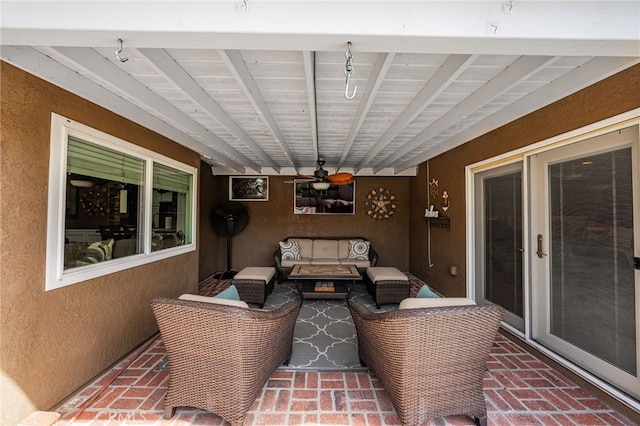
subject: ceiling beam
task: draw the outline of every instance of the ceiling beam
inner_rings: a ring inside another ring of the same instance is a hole
[[[270,129],[277,142],[295,169],[300,168],[288,145],[286,140],[259,89],[239,51],[235,50],[220,50],[218,52],[251,103]]]
[[[338,163],[336,171],[339,170],[347,157],[372,104],[383,81],[385,76],[395,57],[395,53],[379,53],[370,76],[369,81],[363,96],[351,127],[346,139],[342,153]]]
[[[314,51],[338,51],[343,49],[344,40],[350,40],[363,52],[387,52],[463,54],[469,53],[511,55],[638,56],[638,29],[640,25],[640,12],[637,1],[585,0],[561,1],[513,1],[510,8],[505,8],[506,1],[484,0],[462,1],[330,1],[318,0],[296,1],[264,0],[256,1],[224,0],[207,2],[147,1],[128,2],[114,5],[113,1],[74,2],[71,9],[68,1],[15,1],[3,0],[2,5],[2,26],[0,38],[5,45],[41,45],[115,47],[115,38],[120,37],[131,47],[272,50],[276,45],[279,50]]]
[[[138,50],[140,57],[144,60],[153,68],[171,82],[212,118],[217,121],[234,136],[243,143],[267,165],[279,173],[280,167],[231,117],[218,103],[213,100],[205,90],[188,74],[166,50],[162,49],[148,49],[144,48]],[[260,173],[260,168],[256,170]]]
[[[426,128],[383,160],[373,167],[375,174],[410,152],[419,147],[440,133],[452,127],[479,108],[490,102],[527,78],[533,75],[543,68],[556,61],[558,57],[541,57],[532,56],[528,57],[521,57],[515,61],[493,78],[432,123]]]
[[[160,134],[182,145],[199,153],[204,157],[212,159],[217,163],[231,171],[244,173],[245,168],[236,162],[216,151],[164,121],[81,75],[73,71],[41,52],[29,47],[4,46],[1,53],[2,59],[23,70],[47,81],[134,122]]]
[[[308,96],[309,112],[310,124],[314,155],[314,159],[319,159],[320,157],[318,142],[317,121],[315,76],[315,52],[307,51],[303,51],[302,54],[305,73],[305,83]]]
[[[441,142],[394,168],[394,172],[400,172],[418,165],[434,157],[492,131],[506,124],[553,103],[578,91],[636,64],[640,63],[640,59],[635,57],[629,58],[608,58],[595,58],[523,98],[520,99],[446,140]]]
[[[355,168],[356,172],[363,168],[368,166],[371,161],[428,106],[477,59],[477,55],[451,55],[438,70],[426,83],[419,93],[415,96],[405,109],[396,119],[370,149],[367,154],[358,164]]]
[[[260,171],[260,166],[217,136],[166,100],[132,77],[122,69],[91,48],[57,47],[53,49],[106,83],[113,86],[135,98],[139,102],[158,114],[169,122],[173,122],[193,133],[212,146],[219,147],[221,151],[239,160],[250,168]]]

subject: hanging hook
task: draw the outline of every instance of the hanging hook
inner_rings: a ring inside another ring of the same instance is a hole
[[[123,62],[123,63],[129,60],[129,58],[125,57],[120,57],[120,53],[122,53],[123,49],[123,40],[119,38],[117,40],[118,44],[118,48],[115,53],[116,58],[121,62]]]
[[[349,86],[350,80],[354,72],[353,66],[352,66],[351,62],[353,58],[353,55],[351,51],[351,42],[347,42],[347,49],[345,52],[346,61],[345,68],[344,72],[346,77],[345,84],[345,97],[347,100],[351,100],[355,97],[357,90],[357,86],[355,86],[351,95],[348,94],[349,90]]]

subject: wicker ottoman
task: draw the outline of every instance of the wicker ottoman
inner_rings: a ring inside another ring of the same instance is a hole
[[[275,279],[275,267],[246,267],[237,273],[231,283],[236,286],[241,300],[250,303],[256,303],[262,308],[268,295],[273,291]]]
[[[366,283],[368,291],[374,299],[377,307],[380,308],[380,304],[391,303],[399,303],[404,299],[409,297],[410,289],[410,283],[407,276],[396,268],[392,267],[371,267],[367,269],[366,278]]]

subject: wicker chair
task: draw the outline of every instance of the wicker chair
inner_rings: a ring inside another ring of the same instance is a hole
[[[213,412],[232,424],[242,424],[251,406],[276,368],[291,358],[294,324],[300,308],[300,297],[273,311],[266,311],[184,300],[157,298],[150,302],[167,352],[169,363],[169,384],[165,402],[165,419],[171,418],[176,407],[189,406]]]
[[[465,414],[475,418],[477,424],[486,424],[486,409],[483,392],[483,377],[489,352],[498,330],[503,313],[502,308],[494,305],[435,308],[406,309],[382,313],[371,312],[364,306],[355,302],[350,302],[350,310],[357,330],[360,361],[366,363],[381,382],[403,424],[408,425],[422,424],[427,420],[450,415]]]

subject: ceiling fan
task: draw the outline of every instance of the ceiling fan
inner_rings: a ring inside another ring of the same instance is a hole
[[[317,166],[313,176],[304,175],[298,174],[297,179],[299,181],[307,181],[312,182],[312,186],[316,189],[321,190],[326,189],[331,185],[346,185],[350,184],[355,180],[352,173],[345,172],[330,174],[322,166],[327,162],[320,156],[316,162]]]

